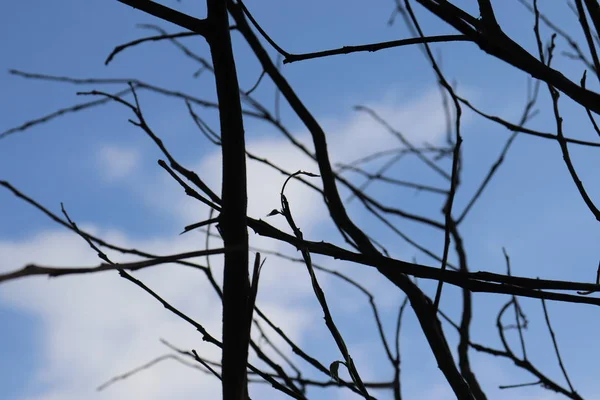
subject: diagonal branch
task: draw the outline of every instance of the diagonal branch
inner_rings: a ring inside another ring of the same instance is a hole
[[[152,1],[134,0],[116,0],[121,3],[125,4],[161,19],[172,23],[206,37],[209,36],[210,31],[208,22],[204,19],[199,19],[172,9]]]

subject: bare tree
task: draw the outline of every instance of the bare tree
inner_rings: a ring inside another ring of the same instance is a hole
[[[279,45],[242,1],[207,0],[205,18],[188,15],[152,1],[117,0],[156,18],[155,34],[116,47],[106,60],[107,64],[124,51],[147,42],[168,41],[215,78],[216,99],[208,100],[138,80],[64,77],[12,70],[12,74],[26,78],[95,87],[78,93],[91,99],[33,120],[0,133],[2,139],[63,115],[110,103],[124,107],[133,117],[128,121],[143,131],[164,155],[158,164],[192,198],[206,206],[210,216],[185,227],[184,232],[203,231],[207,248],[179,254],[159,255],[110,243],[80,228],[64,207],[60,216],[4,180],[0,185],[85,240],[101,259],[101,265],[80,267],[28,265],[0,275],[0,282],[37,275],[54,276],[115,271],[200,332],[202,338],[222,350],[222,360],[215,361],[163,341],[171,352],[105,383],[99,390],[169,358],[213,375],[222,381],[224,400],[249,399],[248,384],[268,383],[276,390],[298,400],[309,398],[308,388],[336,387],[366,399],[375,398],[375,391],[401,399],[400,327],[405,310],[410,305],[437,365],[457,399],[486,399],[486,388],[479,380],[471,362],[472,350],[512,362],[526,376],[534,376],[532,383],[506,383],[503,390],[535,385],[573,399],[582,398],[569,378],[547,308],[547,301],[599,305],[600,265],[590,283],[545,277],[542,265],[537,278],[512,275],[509,251],[504,250],[506,273],[495,273],[469,264],[461,226],[483,197],[519,135],[556,143],[573,184],[567,189],[577,191],[590,217],[600,222],[600,213],[591,183],[580,178],[571,155],[571,148],[598,149],[600,132],[594,116],[600,112],[600,95],[586,87],[588,74],[599,79],[600,6],[594,0],[575,0],[570,6],[582,32],[567,32],[534,1],[515,1],[514,11],[530,17],[536,50],[533,54],[507,33],[489,0],[477,0],[478,14],[444,0],[395,0],[390,25],[400,16],[411,38],[294,54]],[[398,141],[398,147],[363,155],[360,159],[333,164],[325,129],[296,93],[282,72],[287,64],[329,57],[353,57],[349,53],[385,51],[402,46],[420,46],[439,86],[447,133],[444,145],[414,143],[369,105],[356,106],[356,110],[374,120]],[[326,363],[295,342],[256,304],[260,272],[266,255],[304,264],[326,325],[340,357]],[[478,108],[445,73],[433,46],[443,48],[453,42],[464,42],[530,78],[521,118],[514,122]],[[209,143],[222,149],[222,182],[220,196],[211,189],[203,177],[176,160],[145,117],[139,96],[143,90],[185,102],[189,115]],[[388,380],[375,381],[364,379],[328,302],[337,293],[324,291],[319,281],[325,274],[361,292],[371,308],[376,331],[394,375]],[[167,263],[184,265],[201,271],[222,301],[222,336],[214,334],[133,275],[135,271]],[[466,113],[482,118],[491,127],[511,132],[480,182],[464,188],[463,120]],[[287,170],[261,155],[252,153],[245,145],[244,121],[259,120],[285,137],[289,143],[313,162],[314,171]],[[376,301],[377,295],[349,275],[312,260],[315,256],[322,260],[340,260],[375,270],[406,297],[398,306],[391,341]],[[263,164],[287,176],[280,192],[280,206],[263,219],[248,215],[246,160]],[[538,299],[565,384],[528,358],[525,338],[528,320],[521,300],[525,298]],[[339,234],[339,238],[305,237],[294,215],[294,198],[286,196],[286,186],[303,185],[318,194]],[[472,337],[473,293],[500,294],[506,301],[497,313],[496,324],[500,347],[476,342]],[[429,260],[427,264],[404,260],[382,243],[376,230],[365,228],[346,211],[350,203],[360,203],[362,216],[368,216]],[[442,219],[436,208],[423,215],[405,208],[406,202],[387,205],[380,192],[369,189],[377,185],[418,191],[423,196],[442,198]],[[231,35],[241,37],[263,69],[254,86],[246,91],[240,88]],[[590,139],[570,136],[564,131],[562,105],[577,106],[589,120]],[[395,177],[394,172],[407,157],[444,182],[444,186]],[[283,99],[310,134],[312,147],[304,145],[281,120],[279,99]],[[248,227],[256,235],[289,244],[300,256],[256,248],[249,245]],[[402,227],[405,221],[444,237],[441,251],[430,249]],[[550,101],[543,105],[554,119],[554,128],[549,132],[526,126],[538,112],[538,99],[546,93]],[[584,69],[581,78],[572,79],[555,67],[554,60],[560,55],[575,59]],[[253,93],[267,78],[277,89],[275,108],[271,108]],[[443,301],[447,286],[461,290],[458,320],[452,317]],[[223,285],[218,284],[210,265],[200,265],[198,257],[224,257]],[[436,18],[441,29],[452,33],[428,36],[421,27],[419,13]],[[208,43],[210,58],[196,53],[179,39],[196,36]],[[197,112],[198,106],[219,110],[219,124],[216,128]],[[106,249],[139,257],[139,261],[119,262],[108,256]],[[184,29],[170,34],[157,24],[166,21]],[[98,88],[111,84],[122,85],[122,90],[113,94]],[[516,351],[508,336],[513,329],[520,349]],[[435,282],[434,290],[421,285],[417,279]],[[247,362],[250,348],[260,364]],[[208,239],[223,243],[219,248],[208,246]],[[284,67],[279,66],[270,53],[282,58]],[[345,379],[340,374],[340,368],[348,371]],[[456,344],[447,336],[457,334]]]

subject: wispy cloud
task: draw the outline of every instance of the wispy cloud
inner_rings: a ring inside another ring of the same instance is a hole
[[[107,379],[149,361],[168,350],[158,342],[160,336],[185,349],[195,349],[202,355],[214,360],[220,359],[217,349],[205,343],[194,329],[172,315],[145,293],[119,277],[117,273],[107,272],[100,275],[56,278],[49,281],[42,278],[27,279],[5,285],[0,297],[5,304],[38,317],[42,323],[41,352],[35,379],[50,389],[29,399],[93,399],[136,398],[152,399],[201,397],[219,398],[219,381],[175,363],[167,361],[94,395],[91,390]],[[272,317],[274,322],[300,342],[314,326],[313,319],[322,320],[304,266],[268,256],[262,278],[258,304]],[[189,268],[167,265],[135,274],[175,306],[199,321],[216,337],[220,336],[220,304],[204,276]],[[80,266],[100,263],[94,252],[78,236],[62,231],[53,230],[42,232],[23,241],[0,243],[0,271],[8,271],[32,262],[48,265]],[[361,113],[352,113],[343,118],[324,122],[333,159],[342,160],[397,144],[395,139],[370,117]],[[443,115],[430,112],[434,92],[426,92],[415,102],[381,101],[370,105],[393,125],[406,126],[408,133],[418,128],[415,139],[434,141],[442,135]],[[256,161],[248,161],[249,214],[259,217],[280,206],[280,192],[285,176]],[[153,204],[183,222],[190,223],[204,218],[207,211],[189,200],[168,179],[158,179],[152,183],[132,182],[145,188],[135,193],[152,194]],[[86,226],[89,230],[124,246],[150,250],[158,254],[169,254],[196,249],[204,242],[196,232],[177,237],[158,237],[140,240],[121,232],[103,230],[96,224]],[[316,164],[282,138],[263,138],[248,140],[248,149],[258,156],[266,158],[291,172],[299,170],[318,172]],[[321,224],[328,215],[319,194],[293,182],[286,191],[299,226],[308,235],[313,229],[322,232]],[[99,150],[98,159],[106,179],[124,179],[135,170],[140,156],[137,151],[110,145]],[[220,187],[220,154],[216,151],[197,161],[195,170],[214,188]],[[285,252],[289,247],[252,235],[252,245]],[[221,267],[218,261],[213,263],[215,277],[220,281]],[[271,222],[287,230],[282,218],[272,217]],[[127,261],[130,257],[112,254],[115,261]],[[303,142],[311,143],[307,133],[298,133]],[[320,186],[320,178],[311,178],[314,183]],[[334,304],[336,297],[332,293],[329,297]],[[324,286],[327,293],[328,280],[324,279]]]
[[[100,148],[97,154],[100,172],[104,179],[111,181],[125,178],[131,174],[136,168],[139,162],[140,156],[137,150],[133,149],[128,149],[113,145],[107,145],[101,148]]]

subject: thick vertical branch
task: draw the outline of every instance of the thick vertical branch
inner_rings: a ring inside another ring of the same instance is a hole
[[[208,12],[207,20],[210,34],[207,36],[213,61],[219,107],[222,147],[222,211],[220,217],[220,228],[225,248],[235,248],[236,251],[226,252],[224,266],[223,305],[223,349],[222,368],[223,400],[247,400],[247,385],[246,366],[248,354],[249,335],[247,302],[249,293],[248,254],[248,236],[246,224],[247,198],[244,132],[238,82],[232,50],[227,11],[225,0],[207,0]]]

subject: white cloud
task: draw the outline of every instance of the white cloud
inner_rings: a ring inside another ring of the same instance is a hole
[[[425,142],[437,144],[445,135],[445,123],[443,110],[435,106],[440,102],[437,90],[426,90],[415,100],[400,100],[393,90],[381,100],[365,103],[368,107],[374,110],[391,125],[417,146]],[[323,118],[321,124],[325,132],[332,164],[343,161],[347,162],[375,151],[402,147],[401,142],[391,134],[379,123],[366,113],[350,110],[343,119]],[[260,125],[257,129],[247,128],[247,148],[253,155],[267,160],[291,173],[301,170],[319,174],[318,165],[271,128]],[[248,187],[248,214],[257,218],[264,218],[271,210],[280,208],[280,192],[286,176],[261,162],[249,159],[247,165]],[[297,182],[291,182],[285,189],[294,216],[301,228],[310,229],[322,222],[328,213],[320,196],[312,190]],[[154,187],[147,187],[149,202],[170,212],[175,211],[185,224],[205,217],[205,206],[185,196],[176,184],[169,183],[175,190],[157,192]],[[218,194],[221,184],[221,158],[220,149],[216,149],[191,168]],[[301,130],[293,134],[300,143],[308,143],[308,150],[314,151],[311,137],[307,131]],[[305,178],[315,185],[321,186],[321,178]],[[254,130],[267,133],[258,138],[253,137]],[[279,227],[283,227],[275,217],[269,221]],[[170,178],[161,173],[165,184]]]
[[[101,148],[100,148],[97,154],[100,170],[100,171],[104,178],[110,181],[124,178],[131,174],[138,165],[140,156],[137,150],[133,149],[127,149],[120,147],[111,145],[107,145]]]
[[[144,363],[168,350],[157,341],[161,336],[184,349],[196,349],[201,355],[213,360],[220,360],[218,348],[205,343],[195,329],[171,314],[145,292],[119,277],[115,271],[95,275],[54,278],[30,278],[4,285],[0,298],[7,305],[40,318],[42,324],[40,370],[34,379],[52,388],[35,399],[92,399],[136,398],[155,399],[199,397],[216,399],[220,389],[218,380],[172,362],[165,362],[96,394],[92,390],[105,380]],[[221,318],[219,301],[203,274],[193,269],[171,264],[138,272],[136,276],[171,303],[201,323],[210,333],[219,338]],[[22,242],[0,243],[0,271],[4,272],[32,262],[48,265],[62,265],[77,266],[98,264],[95,254],[78,236],[60,231],[48,231]],[[310,295],[310,291],[302,290],[294,280],[263,279],[261,289],[271,294],[259,299],[259,304],[275,323],[300,341],[309,324],[307,308],[298,304],[290,308],[285,300],[290,292],[297,292],[296,298]],[[149,249],[158,254],[175,253],[197,248],[196,238],[192,236],[141,241],[131,240],[120,234],[120,242],[123,246]],[[277,265],[266,267],[264,276],[268,276],[270,270],[278,273],[299,268],[288,262],[277,262]],[[114,261],[124,261],[131,258],[110,254]],[[221,275],[218,260],[213,260],[216,275]],[[100,232],[109,242],[117,235]]]
[[[217,361],[220,355],[215,347],[202,342],[201,336],[191,327],[171,314],[145,292],[119,277],[115,271],[96,275],[58,278],[29,278],[3,285],[0,299],[9,306],[38,317],[42,322],[40,369],[35,380],[49,385],[49,390],[32,399],[103,399],[126,398],[162,399],[171,398],[219,398],[220,387],[219,381],[168,360],[98,393],[91,391],[105,380],[144,363],[167,351],[158,341],[161,336],[184,349],[196,348],[201,355]],[[272,318],[273,322],[299,341],[322,320],[304,266],[269,256],[262,275],[258,303]],[[219,337],[221,320],[219,303],[203,274],[193,269],[167,264],[135,274],[171,303],[202,323],[214,336]],[[32,262],[48,265],[80,266],[98,264],[95,254],[82,239],[67,231],[44,231],[21,242],[0,242],[0,272],[8,271]],[[333,160],[348,160],[360,154],[399,144],[376,121],[362,113],[352,115],[345,121],[328,121],[324,123]],[[407,134],[419,128],[416,139],[435,141],[442,133],[443,116],[432,112],[433,92],[426,92],[416,103],[380,102],[369,105],[401,130],[406,125]],[[285,176],[257,162],[250,161],[248,165],[249,215],[264,217],[270,210],[281,207],[279,195]],[[328,214],[319,195],[293,181],[286,190],[295,219],[307,237],[316,240],[312,232],[324,233],[320,224]],[[265,157],[291,172],[299,170],[318,172],[316,164],[282,138],[248,139],[248,149],[260,157]],[[166,211],[188,223],[203,219],[204,210],[183,195],[178,186],[166,177],[143,189],[153,192],[154,206],[164,207]],[[120,232],[104,232],[93,226],[86,226],[89,230],[125,247],[148,249],[157,254],[171,254],[198,248],[198,235],[191,234],[174,238],[166,237],[138,240]],[[123,179],[136,168],[139,157],[137,151],[107,145],[99,151],[99,159],[106,179]],[[220,188],[220,155],[214,152],[198,162],[196,171],[213,188]],[[252,245],[284,252],[289,246],[270,242],[251,233]],[[274,217],[269,222],[289,231],[282,218]],[[220,282],[221,266],[213,260],[215,277]],[[115,261],[126,261],[132,258],[110,253]],[[310,142],[305,133],[297,135],[305,142]],[[327,293],[328,280],[323,278],[324,289]],[[315,184],[320,185],[320,178],[310,178]]]
[[[399,90],[391,91],[381,100],[368,102],[363,105],[374,111],[394,129],[402,133],[405,138],[417,146],[424,143],[437,144],[445,135],[445,122],[444,111],[439,106],[440,98],[437,90],[430,89],[422,92],[420,96],[409,100],[399,99],[397,94]],[[393,148],[403,147],[402,143],[394,136],[380,123],[367,113],[363,111],[353,111],[349,119],[340,121],[326,121],[324,125],[330,134],[328,138],[329,146],[334,161],[350,161],[377,151]]]
[[[6,305],[39,318],[41,325],[39,333],[41,353],[37,354],[39,370],[35,372],[35,379],[49,389],[27,400],[57,400],[141,398],[151,400],[195,398],[220,398],[220,381],[172,361],[166,361],[97,393],[93,389],[108,379],[145,363],[168,350],[157,340],[162,337],[183,349],[196,349],[200,355],[219,361],[218,349],[202,341],[200,334],[166,310],[146,293],[118,276],[115,271],[91,276],[25,279],[1,285],[0,300]],[[281,328],[299,344],[331,340],[325,328],[304,266],[268,255],[261,278],[258,305]],[[221,318],[219,301],[204,276],[192,269],[171,264],[139,272],[135,275],[174,305],[202,324],[216,337],[220,336]],[[48,265],[82,266],[98,264],[95,253],[78,237],[63,230],[43,231],[22,241],[0,242],[0,272],[12,270],[33,261]],[[328,120],[323,123],[333,161],[347,161],[369,152],[399,146],[399,142],[367,114],[354,112],[343,120]],[[444,115],[431,104],[437,100],[435,91],[426,91],[416,102],[404,103],[391,96],[368,105],[416,144],[439,142],[444,134]],[[285,176],[255,161],[248,161],[249,215],[263,217],[274,208],[280,208],[279,195]],[[161,177],[148,186],[132,188],[152,199],[167,212],[186,223],[198,221],[206,215],[205,209],[186,197],[177,184],[162,173]],[[296,220],[308,239],[319,240],[332,233],[321,226],[328,214],[319,196],[299,183],[292,182],[286,190]],[[193,233],[176,237],[158,237],[139,240],[117,231],[104,231],[98,227],[82,225],[85,229],[127,247],[146,249],[158,254],[169,254],[198,249],[199,234]],[[319,172],[313,162],[283,139],[262,137],[248,140],[248,150],[292,172],[299,170]],[[455,397],[435,367],[434,359],[429,353],[425,358],[413,359],[406,375],[423,377],[424,370],[436,372],[427,375],[428,383],[406,381],[406,392],[417,398],[445,399]],[[351,288],[336,295],[334,279],[318,274],[341,331],[347,331],[343,324],[365,310],[363,294]],[[348,268],[330,259],[325,265],[353,273],[352,277],[376,294],[383,312],[398,306],[399,292],[373,271],[359,267]],[[124,178],[135,169],[139,155],[135,152],[109,146],[99,152],[107,178]],[[350,350],[365,377],[374,377],[373,347],[382,345],[371,338],[352,343]],[[215,152],[198,161],[196,170],[214,190],[220,186],[220,155]],[[494,388],[502,379],[501,368],[486,368],[478,363],[475,370],[483,383]],[[290,250],[289,246],[272,242],[251,233],[252,245],[279,251]],[[333,347],[320,354],[317,345],[309,344],[309,352],[327,365],[338,352]],[[251,390],[256,398],[284,398],[266,385],[254,385]],[[222,266],[216,257],[212,263],[216,281],[221,282]],[[537,397],[522,395],[523,399],[552,399],[548,393],[536,392]],[[272,217],[269,222],[289,231],[282,218]],[[279,338],[271,337],[289,356],[291,351]],[[427,352],[426,344],[415,326],[418,344]],[[109,253],[115,261],[128,261],[131,257]],[[304,144],[312,142],[305,132],[297,135]],[[356,398],[353,394],[344,391],[339,398]],[[320,178],[310,180],[320,186]]]

